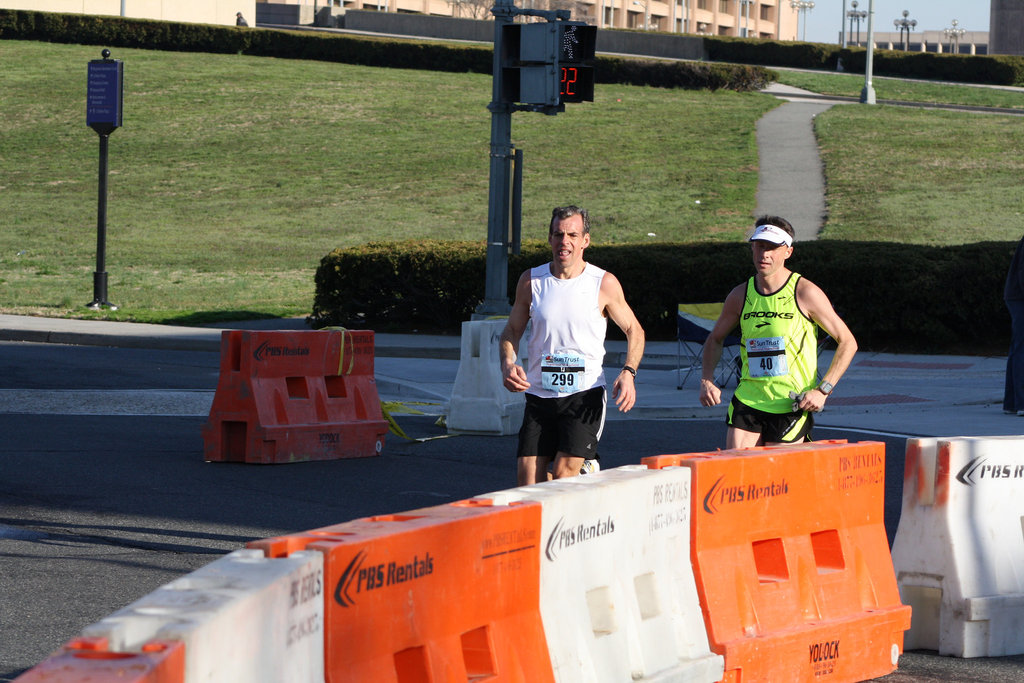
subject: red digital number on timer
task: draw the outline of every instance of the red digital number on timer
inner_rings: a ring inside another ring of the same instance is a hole
[[[578,69],[574,67],[562,67],[561,72],[561,90],[560,94],[571,96],[576,95],[575,87],[578,79]]]

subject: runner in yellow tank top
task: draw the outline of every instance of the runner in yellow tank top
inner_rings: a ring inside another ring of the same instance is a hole
[[[734,396],[744,404],[769,413],[781,414],[793,412],[790,392],[801,394],[815,387],[816,379],[817,347],[815,323],[800,310],[796,300],[796,292],[801,275],[792,272],[780,290],[761,293],[753,276],[748,280],[740,321],[741,339],[742,377]]]
[[[836,313],[824,292],[816,285],[786,268],[785,262],[793,253],[794,231],[789,222],[777,216],[761,216],[750,238],[755,274],[749,281],[734,288],[725,300],[722,313],[708,337],[703,350],[700,402],[706,407],[721,404],[721,390],[713,383],[713,372],[720,358],[725,337],[739,324],[742,336],[742,376],[729,408],[726,446],[731,449],[800,441],[809,438],[814,414],[822,409],[834,386],[844,374],[857,350],[857,343],[851,331]],[[823,328],[838,344],[832,361],[821,382],[815,386],[814,381],[817,373],[815,324]],[[801,395],[795,411],[790,391]]]

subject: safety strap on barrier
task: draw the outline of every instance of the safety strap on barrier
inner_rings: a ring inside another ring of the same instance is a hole
[[[425,413],[409,406],[422,405],[439,405],[439,404],[427,402],[415,402],[381,401],[381,407],[382,413],[389,426],[389,431],[399,437],[407,440],[421,443],[433,440],[454,436],[454,434],[447,434],[429,437],[423,437],[417,438],[409,437],[393,418],[391,413],[399,413],[415,415],[425,415]]]
[[[351,374],[353,368],[355,359],[354,340],[348,333],[348,329],[341,326],[330,326],[319,329],[321,331],[338,331],[342,333],[342,342],[339,354],[339,365],[337,375]],[[346,349],[345,348],[346,342],[350,345],[350,352],[348,356],[348,367],[345,368]]]

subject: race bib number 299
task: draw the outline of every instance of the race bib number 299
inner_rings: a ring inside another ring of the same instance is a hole
[[[574,393],[581,390],[585,373],[585,359],[579,353],[565,352],[558,352],[546,356],[542,359],[541,368],[542,387],[547,390],[562,393]]]

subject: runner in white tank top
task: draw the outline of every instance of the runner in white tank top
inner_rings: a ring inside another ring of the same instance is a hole
[[[605,351],[604,343],[608,320],[602,314],[599,301],[601,283],[606,271],[587,263],[582,274],[568,279],[555,277],[551,272],[550,263],[533,268],[530,272],[531,295],[530,316],[532,323],[529,333],[527,379],[531,385],[526,393],[546,398],[557,398],[606,384],[602,367]]]
[[[552,250],[552,262],[522,273],[517,285],[515,300],[500,342],[500,361],[504,387],[513,392],[527,391],[527,403],[518,446],[518,483],[524,485],[547,480],[547,466],[553,462],[554,478],[578,475],[585,461],[596,459],[596,447],[604,425],[605,383],[602,366],[607,318],[611,318],[627,336],[626,363],[613,382],[612,393],[619,411],[630,411],[636,400],[634,378],[644,350],[644,333],[631,308],[627,305],[621,285],[612,274],[584,262],[584,251],[590,244],[590,228],[588,212],[574,205],[553,210],[548,240]],[[532,320],[531,335],[528,345],[528,371],[516,364],[518,345],[527,326]]]

